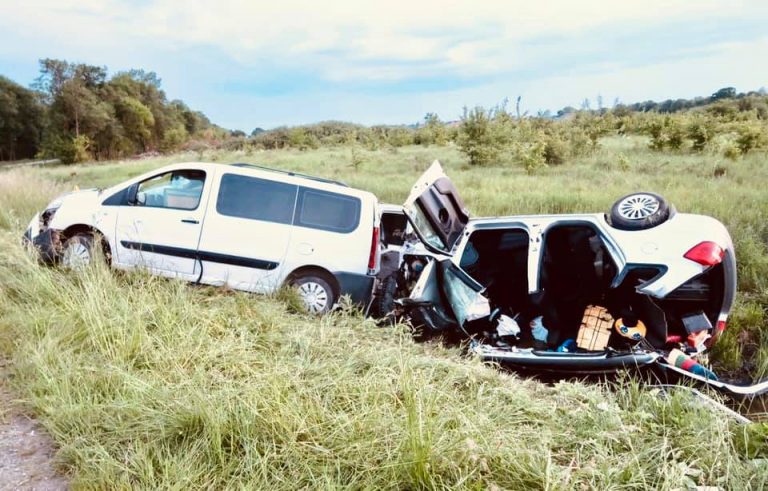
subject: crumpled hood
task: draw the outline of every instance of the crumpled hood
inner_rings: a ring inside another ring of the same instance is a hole
[[[57,197],[48,204],[45,209],[58,208],[65,205],[68,206],[72,203],[77,203],[81,204],[87,202],[91,202],[96,201],[96,198],[101,194],[101,190],[94,188],[90,188],[88,189],[72,191],[61,195]]]

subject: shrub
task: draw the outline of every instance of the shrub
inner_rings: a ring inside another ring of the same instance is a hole
[[[458,144],[461,151],[467,156],[470,165],[477,166],[485,166],[497,161],[504,146],[493,119],[493,112],[478,106],[470,110],[465,107],[458,137]]]
[[[670,149],[675,150],[681,149],[684,143],[686,134],[684,129],[676,119],[670,119],[667,121],[666,130],[666,144]]]
[[[518,157],[522,164],[527,174],[532,174],[539,169],[547,166],[547,162],[545,156],[545,151],[546,143],[543,141],[537,141],[531,145],[524,147],[518,147]]]
[[[646,130],[649,135],[651,139],[649,145],[651,149],[659,151],[663,150],[666,142],[664,131],[663,121],[655,120],[650,122],[646,128]]]
[[[734,160],[738,159],[741,155],[741,151],[738,146],[732,142],[730,142],[725,145],[723,152],[723,155],[730,160]]]
[[[564,163],[570,149],[566,142],[554,136],[546,136],[543,140],[543,145],[542,156],[547,165],[560,165]]]
[[[708,121],[696,120],[688,125],[686,135],[692,142],[692,149],[695,151],[700,152],[704,150],[714,135],[714,129],[712,124]]]
[[[92,142],[86,135],[82,135],[75,137],[71,137],[58,135],[54,135],[45,139],[38,156],[42,158],[57,158],[64,164],[70,164],[88,161],[92,158],[91,152]]]
[[[736,146],[742,154],[746,154],[752,150],[763,147],[766,143],[766,139],[763,128],[757,125],[742,125],[737,128],[737,137],[735,141]]]

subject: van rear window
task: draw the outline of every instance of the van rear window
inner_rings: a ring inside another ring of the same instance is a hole
[[[298,186],[294,185],[234,174],[226,174],[222,177],[216,206],[217,212],[222,215],[291,225]]]
[[[295,225],[340,233],[349,233],[356,229],[359,223],[361,208],[361,201],[357,198],[330,192],[306,188],[300,188]]]

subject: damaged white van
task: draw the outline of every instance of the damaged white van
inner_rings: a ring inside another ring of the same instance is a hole
[[[101,247],[113,267],[124,269],[145,268],[155,274],[210,285],[226,285],[235,289],[268,294],[283,285],[295,285],[309,312],[323,313],[331,309],[341,295],[349,295],[353,301],[364,303],[368,301],[377,269],[379,218],[377,198],[371,193],[349,187],[340,182],[247,164],[180,163],[164,167],[103,190],[93,189],[74,192],[57,198],[29,223],[25,238],[34,244],[43,260],[75,268],[91,261],[94,246]]]

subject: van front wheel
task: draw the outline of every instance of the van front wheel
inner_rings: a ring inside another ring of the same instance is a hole
[[[324,314],[331,310],[336,302],[336,296],[332,287],[329,281],[314,273],[311,273],[291,280],[291,284],[297,291],[307,311],[312,314]]]
[[[93,236],[83,233],[79,233],[66,240],[63,247],[61,261],[64,268],[79,271],[90,265],[93,261]]]

